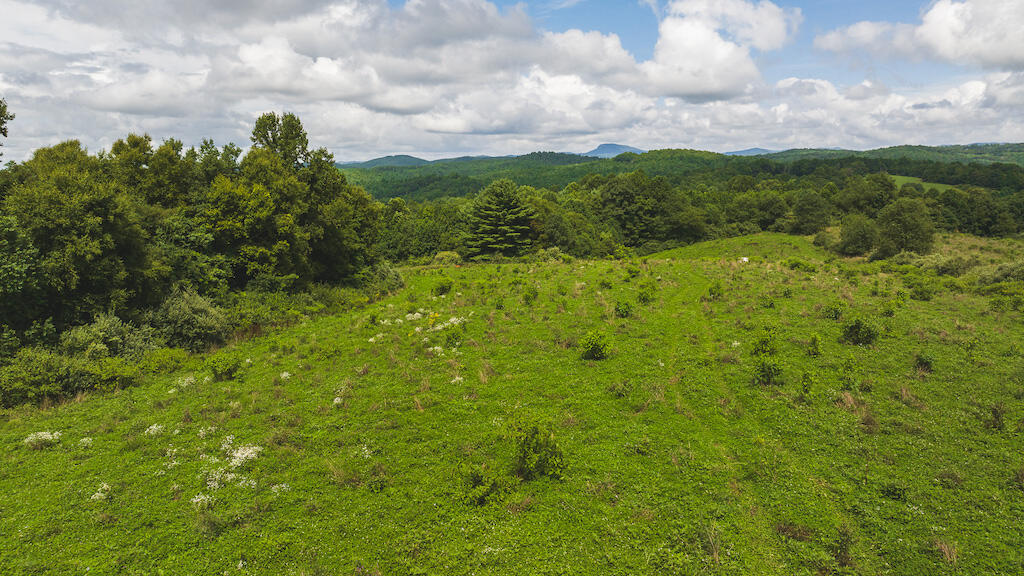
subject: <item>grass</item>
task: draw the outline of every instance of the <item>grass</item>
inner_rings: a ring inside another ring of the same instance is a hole
[[[921,184],[926,191],[932,188],[936,189],[940,192],[955,188],[960,188],[963,186],[958,186],[946,184],[926,182],[922,179],[917,177],[894,175],[892,177],[895,182],[898,189],[907,183],[914,183]]]
[[[1011,344],[1024,338],[1020,313],[991,311],[985,297],[944,289],[928,301],[908,300],[889,318],[881,310],[903,286],[900,275],[859,260],[834,259],[802,238],[767,234],[694,245],[635,261],[494,264],[406,269],[407,289],[359,311],[317,319],[222,350],[244,360],[237,375],[215,383],[201,356],[191,357],[188,368],[115,393],[85,395],[54,406],[0,411],[0,562],[5,574],[197,574],[1007,574],[1023,570],[1024,463],[1018,423],[1024,416],[1024,356]],[[561,476],[524,480],[515,474],[516,446],[509,428],[522,420],[552,431],[563,456]],[[770,332],[779,373],[770,387],[755,384],[758,339]],[[868,318],[880,331],[868,347],[839,343],[846,315]],[[607,335],[608,358],[582,359],[579,344],[589,331]],[[1005,240],[1005,252],[980,245],[985,264],[1020,251]],[[24,439],[40,431],[61,431],[57,441],[30,446]],[[785,266],[788,257],[811,263],[816,273]],[[823,311],[842,301],[843,319],[827,320]],[[654,288],[647,305],[637,301],[642,282]],[[631,302],[631,315],[618,318],[617,302]],[[537,287],[537,298],[523,302],[526,285]],[[1002,429],[991,426],[994,405],[999,407]],[[930,372],[916,365],[921,353],[930,358]],[[442,296],[433,291],[448,279],[452,287]],[[951,242],[974,242],[946,236],[938,252]],[[702,299],[717,284],[722,296]]]

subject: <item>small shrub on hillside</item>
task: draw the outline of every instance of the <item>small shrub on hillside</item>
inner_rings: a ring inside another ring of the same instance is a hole
[[[525,480],[530,480],[545,477],[561,479],[565,468],[563,453],[552,432],[539,424],[517,419],[510,426],[509,434],[514,446],[514,457],[513,470],[516,475]]]
[[[601,360],[607,358],[609,353],[610,347],[606,336],[603,332],[597,331],[590,331],[584,335],[579,342],[579,346],[582,358],[589,360]]]
[[[808,403],[812,399],[816,388],[817,388],[817,384],[813,375],[808,372],[804,372],[801,374],[800,387],[800,399]]]
[[[461,467],[459,476],[462,485],[463,501],[469,505],[482,506],[493,500],[499,499],[512,488],[511,483],[509,479],[484,465],[475,465],[465,464]]]
[[[1022,490],[1024,490],[1024,465],[1014,471],[1013,477],[1013,481],[1016,486]]]
[[[602,278],[599,282],[599,287],[606,290],[612,288],[613,286],[612,282],[608,279]]]
[[[848,344],[860,346],[868,346],[872,344],[876,341],[879,334],[878,328],[873,324],[862,318],[857,318],[844,325],[840,341]]]
[[[358,284],[369,297],[375,298],[398,291],[405,286],[405,281],[401,274],[388,261],[380,261],[362,270],[356,277]]]
[[[1001,431],[1005,430],[1006,426],[1005,421],[1005,417],[1008,411],[1006,405],[1001,401],[990,406],[990,417],[986,422],[986,426],[994,430]]]
[[[755,340],[754,345],[752,350],[753,354],[759,356],[776,354],[778,350],[778,331],[776,327],[772,326],[765,326],[759,335]]]
[[[855,542],[854,535],[852,529],[844,523],[838,530],[838,537],[833,549],[833,554],[838,564],[843,567],[850,567],[854,566],[853,549]]]
[[[821,338],[819,334],[816,333],[812,335],[808,345],[807,352],[810,357],[820,357],[822,353],[821,342]]]
[[[656,291],[656,287],[654,283],[648,280],[640,284],[637,296],[638,303],[642,305],[646,305],[654,301]]]
[[[151,327],[145,325],[138,327],[129,322],[125,322],[113,314],[105,313],[96,316],[92,324],[74,327],[60,335],[60,350],[67,355],[79,355],[92,359],[114,356],[137,358],[143,353],[160,345],[160,339]]]
[[[791,257],[784,262],[786,266],[792,270],[808,273],[813,273],[817,272],[817,268],[814,265],[796,257]]]
[[[779,362],[767,355],[761,355],[755,361],[754,384],[762,386],[769,386],[781,384],[782,369]]]
[[[632,314],[632,305],[627,301],[619,300],[621,301],[617,301],[614,308],[615,316],[619,318],[629,318]]]
[[[823,318],[835,321],[840,320],[847,309],[847,305],[843,302],[837,301],[823,307],[822,312]]]
[[[926,276],[918,275],[909,275],[904,278],[904,283],[908,289],[910,297],[915,300],[924,301],[929,301],[939,292],[940,287],[934,279]]]
[[[210,370],[214,380],[218,382],[230,380],[234,379],[240,371],[243,365],[241,359],[234,351],[226,350],[210,355],[206,360],[206,367]]]
[[[206,298],[189,289],[177,291],[167,298],[152,317],[151,323],[165,338],[169,345],[196,352],[203,351],[210,345],[222,343],[227,336],[230,329],[228,321],[223,311]]]
[[[79,392],[94,390],[106,391],[130,386],[136,383],[138,375],[135,365],[121,358],[104,358],[96,360],[64,355],[48,350],[30,347],[21,349],[10,364],[0,370],[0,405],[12,406],[26,402],[37,402],[45,398],[54,399],[73,395]]]
[[[714,281],[708,289],[706,293],[701,297],[701,302],[715,302],[721,300],[724,296],[724,287],[721,281]]]
[[[451,278],[443,277],[436,282],[432,289],[432,294],[439,297],[446,295],[452,291],[454,283]]]
[[[934,357],[926,353],[918,353],[915,358],[914,365],[915,369],[923,373],[932,373],[934,369]]]
[[[435,265],[446,266],[461,264],[463,260],[461,256],[457,252],[451,251],[439,251],[433,258],[431,263]]]
[[[152,374],[170,373],[179,370],[188,360],[188,353],[182,349],[174,348],[159,348],[146,352],[143,356],[138,365],[140,370],[145,373]]]
[[[531,306],[535,302],[539,296],[539,291],[536,285],[531,283],[525,286],[522,293],[522,299],[523,303],[527,306]]]
[[[758,306],[765,309],[775,309],[775,301],[773,297],[769,294],[762,294],[758,296]]]

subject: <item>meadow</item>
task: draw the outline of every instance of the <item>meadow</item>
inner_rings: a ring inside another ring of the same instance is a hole
[[[641,258],[578,260],[551,253],[506,262],[403,267],[406,288],[351,312],[317,318],[189,358],[184,368],[111,393],[88,392],[59,403],[0,410],[0,565],[4,574],[1004,574],[1024,572],[1024,452],[1024,329],[1020,314],[971,289],[975,278],[1022,258],[1024,243],[942,235],[934,255],[909,264],[838,258],[802,237],[764,233],[701,243]],[[967,270],[938,265],[955,258],[971,260]]]

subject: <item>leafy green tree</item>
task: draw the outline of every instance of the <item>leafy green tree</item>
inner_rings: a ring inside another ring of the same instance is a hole
[[[256,121],[251,138],[254,148],[266,148],[278,155],[286,165],[297,168],[307,161],[308,137],[298,117],[292,113],[285,113],[280,116],[273,112],[269,112],[260,116]]]
[[[793,212],[794,220],[793,232],[806,235],[815,234],[829,225],[832,208],[828,201],[819,193],[814,191],[804,191],[797,194],[793,202]]]
[[[507,256],[521,255],[531,244],[531,221],[535,214],[532,208],[525,202],[519,189],[511,180],[503,179],[490,183],[477,197],[471,209],[470,224],[470,236],[467,243],[472,255],[489,254],[499,254]]]
[[[839,253],[850,256],[863,255],[872,250],[878,242],[878,231],[874,222],[863,214],[853,213],[847,215],[843,220],[840,235],[840,240],[836,248]]]
[[[15,115],[9,112],[7,104],[4,99],[0,98],[0,136],[7,137],[8,135],[8,123],[15,118]],[[2,157],[2,151],[0,151],[0,157]],[[0,143],[0,147],[2,147],[3,143]]]
[[[0,216],[0,315],[7,324],[23,328],[28,325],[41,303],[38,299],[39,279],[39,254],[26,233],[18,224],[17,220],[11,216]]]
[[[930,251],[933,244],[935,228],[928,209],[924,201],[918,198],[909,198],[905,197],[897,200],[881,210],[877,220],[880,238],[878,256],[884,258],[903,251],[922,253]]]

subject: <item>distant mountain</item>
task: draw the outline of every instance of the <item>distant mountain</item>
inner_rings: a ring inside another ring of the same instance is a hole
[[[771,150],[760,148],[750,148],[743,150],[727,152],[723,154],[730,156],[755,156],[774,153],[779,152],[775,150]]]
[[[429,161],[408,155],[391,155],[359,163],[344,163],[338,164],[339,167],[350,168],[360,168],[367,169],[381,167],[408,167],[421,166],[429,163]]]
[[[621,154],[628,152],[639,154],[646,152],[643,150],[628,146],[617,144],[606,143],[600,145],[595,149],[581,155],[584,156],[603,158],[612,158]]]
[[[982,144],[931,146],[904,145],[864,151],[859,151],[840,149],[793,149],[768,155],[769,159],[781,162],[789,162],[806,159],[825,159],[849,157],[884,159],[896,159],[905,158],[924,161],[969,163],[1008,163],[1024,165],[1024,144],[1000,143],[998,144]]]

